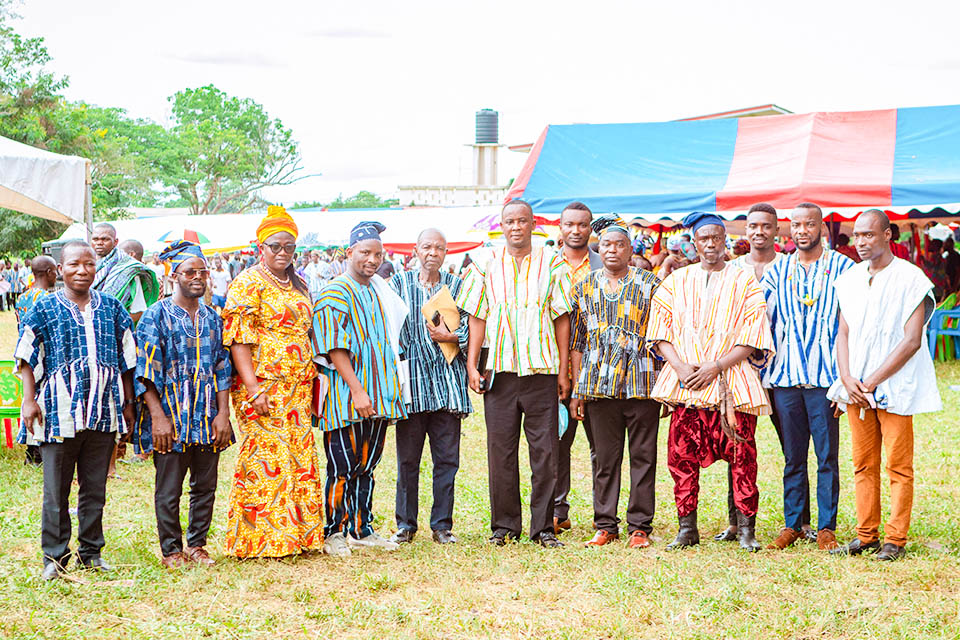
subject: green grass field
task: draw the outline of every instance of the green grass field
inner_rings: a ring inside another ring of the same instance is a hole
[[[916,421],[916,496],[907,558],[887,565],[868,558],[833,558],[804,543],[782,553],[741,554],[731,543],[714,543],[708,538],[725,524],[725,465],[717,464],[703,472],[700,509],[701,547],[670,554],[663,549],[677,530],[671,480],[666,468],[665,422],[661,427],[654,547],[644,551],[629,551],[624,544],[589,550],[581,546],[592,534],[589,464],[585,438],[579,435],[574,450],[572,504],[573,530],[562,535],[566,548],[548,551],[526,542],[499,548],[488,547],[488,499],[483,420],[476,414],[465,423],[455,509],[455,529],[462,543],[444,548],[431,542],[428,533],[394,554],[370,552],[342,560],[315,554],[282,560],[238,561],[220,557],[234,457],[232,449],[222,457],[217,507],[209,545],[219,563],[211,569],[168,572],[160,567],[152,502],[153,465],[119,466],[122,479],[109,481],[105,521],[107,545],[103,557],[119,568],[110,577],[73,572],[75,580],[41,583],[40,529],[41,473],[22,465],[23,449],[0,449],[0,636],[7,638],[402,638],[473,637],[519,638],[960,638],[960,427],[957,420],[958,395],[948,385],[960,383],[960,365],[939,365],[939,384],[947,410]],[[782,527],[781,479],[782,457],[770,422],[762,418],[758,430],[761,499],[757,536],[767,543]],[[376,479],[375,510],[381,534],[394,531],[395,458],[392,432]],[[849,540],[855,523],[849,433],[841,423],[841,498],[838,538]],[[0,357],[9,357],[16,332],[11,313],[0,313]],[[421,527],[429,529],[430,470],[426,451],[421,482]]]

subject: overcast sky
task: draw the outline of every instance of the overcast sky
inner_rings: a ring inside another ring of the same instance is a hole
[[[474,111],[486,107],[500,111],[501,143],[532,143],[547,123],[666,121],[771,102],[795,112],[866,109],[960,103],[960,52],[954,43],[960,3],[932,0],[852,2],[846,0],[790,2],[599,2],[382,2],[212,1],[26,0],[18,31],[44,37],[54,60],[51,68],[71,78],[68,96],[163,122],[169,117],[167,97],[183,88],[212,84],[233,95],[253,98],[296,133],[307,172],[323,175],[268,192],[266,197],[283,202],[329,199],[367,189],[389,197],[399,184],[467,184],[472,162],[464,145],[473,141]],[[516,175],[526,155],[503,150],[501,183]]]

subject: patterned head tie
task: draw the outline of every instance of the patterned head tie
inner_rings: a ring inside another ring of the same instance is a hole
[[[288,232],[296,239],[298,235],[298,227],[293,219],[284,207],[271,205],[268,208],[267,214],[261,222],[257,229],[257,241],[261,244],[274,234],[281,232]]]
[[[723,219],[713,213],[697,212],[692,212],[683,218],[682,223],[683,226],[690,229],[694,235],[699,228],[710,225],[718,225],[725,229],[725,225]]]
[[[364,221],[359,223],[351,230],[349,244],[351,247],[359,242],[370,239],[380,240],[380,234],[387,228],[379,222]]]
[[[206,259],[199,245],[193,242],[185,240],[179,240],[167,246],[157,257],[162,261],[169,262],[171,267],[171,271],[176,271],[180,265],[188,259],[196,257],[202,259],[206,264]]]
[[[596,218],[591,222],[591,226],[594,232],[597,236],[602,238],[606,233],[613,232],[618,232],[623,234],[630,238],[630,229],[628,224],[617,214],[605,214]]]

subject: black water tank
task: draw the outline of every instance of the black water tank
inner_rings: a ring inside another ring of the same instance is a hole
[[[476,112],[476,133],[475,140],[476,144],[499,144],[498,127],[498,112],[491,109],[483,109]]]

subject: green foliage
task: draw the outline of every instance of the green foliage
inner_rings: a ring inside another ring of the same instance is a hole
[[[54,126],[50,116],[60,104],[58,94],[67,84],[67,78],[58,78],[44,68],[51,59],[41,38],[26,38],[16,32],[10,24],[17,16],[13,13],[11,0],[0,0],[0,135],[36,146],[45,147]],[[65,225],[10,211],[0,209],[0,254],[29,255],[39,251],[40,243],[63,232]]]
[[[300,175],[300,154],[292,133],[277,119],[271,119],[261,105],[249,99],[232,97],[211,85],[180,91],[170,98],[174,125],[170,129],[171,143],[163,154],[161,180],[185,201],[195,214],[208,214],[244,211],[258,201],[258,193],[263,187],[290,184],[307,176]]]
[[[41,147],[50,134],[47,113],[59,102],[59,92],[67,86],[68,78],[56,76],[45,68],[51,59],[41,37],[27,38],[16,32],[10,23],[19,17],[11,10],[13,2],[9,0],[0,0],[0,135]]]
[[[399,199],[390,199],[384,200],[372,192],[366,191],[361,191],[355,195],[345,199],[341,196],[326,205],[322,205],[329,209],[362,208],[385,208],[399,205]]]
[[[0,255],[8,255],[24,258],[39,255],[42,242],[59,237],[66,230],[67,225],[21,213],[0,209]]]
[[[18,17],[11,9],[15,0],[0,0],[0,135],[56,153],[81,156],[91,160],[92,202],[95,220],[114,220],[129,217],[127,206],[189,206],[195,214],[241,211],[260,201],[258,192],[262,187],[289,184],[301,179],[299,150],[291,131],[270,116],[253,100],[231,97],[212,86],[183,90],[170,98],[174,123],[169,130],[151,121],[131,118],[122,109],[98,107],[81,102],[69,102],[61,96],[69,81],[47,70],[51,59],[42,38],[27,38],[16,32],[11,23]],[[41,243],[62,234],[63,225],[0,209],[0,252],[36,253]]]
[[[303,201],[295,203],[287,208],[290,210],[303,209],[309,209],[322,208],[327,206],[326,204],[319,201]]]

